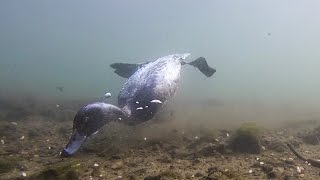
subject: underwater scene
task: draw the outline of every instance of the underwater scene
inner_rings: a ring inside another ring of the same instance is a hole
[[[27,1],[0,1],[0,179],[71,180],[117,179],[134,180],[217,180],[232,179],[236,180],[275,179],[287,180],[304,179],[320,179],[320,65],[320,15],[319,10],[320,2],[291,0],[248,1],[176,0],[150,1],[144,0],[66,1],[31,0]]]

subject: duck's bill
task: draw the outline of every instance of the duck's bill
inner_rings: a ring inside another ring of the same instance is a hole
[[[87,137],[83,135],[81,135],[75,130],[70,139],[68,144],[66,146],[61,153],[61,156],[66,157],[68,157],[72,155],[76,152],[77,152],[77,151],[85,141]]]

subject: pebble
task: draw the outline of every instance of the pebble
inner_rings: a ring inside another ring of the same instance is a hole
[[[275,179],[277,177],[277,173],[274,171],[272,171],[267,174],[268,178],[273,179]]]
[[[285,167],[278,167],[277,170],[281,173],[283,173],[285,169],[283,168]]]
[[[122,168],[124,164],[123,165],[123,161],[116,161],[111,167],[111,169],[116,170],[121,169]]]
[[[260,168],[266,173],[271,173],[269,172],[273,171],[273,167],[270,165],[265,165]]]
[[[26,137],[24,136],[23,136],[19,139],[22,140]]]
[[[59,108],[61,106],[58,104],[56,104],[56,107]]]
[[[292,158],[289,158],[285,160],[285,163],[293,165],[294,164],[295,164]]]
[[[1,139],[1,144],[4,144],[5,143],[3,139]]]
[[[145,142],[147,139],[145,136],[144,138]]]
[[[193,176],[196,177],[202,177],[204,175],[202,173],[198,172]]]
[[[99,167],[99,164],[95,163],[94,166],[95,167]]]
[[[298,173],[302,173],[304,170],[304,168],[302,167],[297,166],[296,169]]]
[[[101,174],[101,172],[100,168],[94,168],[91,174],[91,176],[95,177],[99,177]]]
[[[26,177],[28,175],[24,172],[22,172],[21,175],[22,177]]]
[[[250,169],[249,172],[250,174],[254,171]]]
[[[19,125],[15,122],[11,122],[11,124],[15,125]]]

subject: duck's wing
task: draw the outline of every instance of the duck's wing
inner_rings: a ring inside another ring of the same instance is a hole
[[[126,63],[114,63],[109,66],[114,69],[116,70],[114,72],[120,76],[124,78],[128,78],[133,75],[136,71],[145,65],[149,63],[150,62],[147,62],[143,63],[134,64]]]

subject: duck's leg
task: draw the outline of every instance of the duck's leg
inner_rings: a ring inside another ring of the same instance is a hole
[[[198,58],[193,61],[188,63],[183,61],[182,60],[182,65],[187,64],[191,65],[199,69],[202,73],[208,77],[211,77],[216,71],[216,70],[208,65],[206,59],[204,57],[200,57]]]

